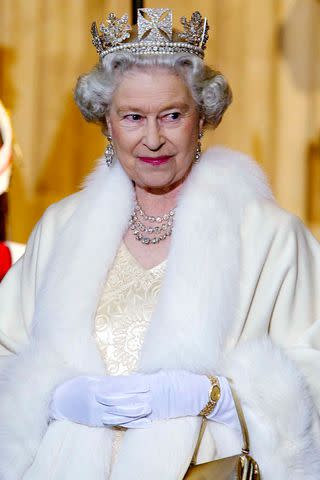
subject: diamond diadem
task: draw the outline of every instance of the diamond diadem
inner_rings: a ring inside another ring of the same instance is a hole
[[[178,33],[178,40],[173,36],[172,14],[172,10],[167,8],[160,8],[156,9],[148,8],[138,9],[138,29],[137,34],[132,32],[131,26],[128,23],[128,15],[124,15],[119,18],[113,13],[109,14],[105,24],[101,23],[99,31],[95,21],[91,26],[92,42],[101,58],[110,53],[122,51],[127,51],[133,54],[150,55],[154,55],[173,54],[181,52],[186,52],[203,58],[207,40],[209,27],[206,19],[197,11],[192,14],[189,21],[184,17],[181,18],[181,23],[183,27],[183,32]]]

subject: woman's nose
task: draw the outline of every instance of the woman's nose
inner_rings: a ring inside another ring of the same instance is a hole
[[[155,151],[160,149],[164,142],[164,139],[162,134],[161,133],[160,128],[156,119],[151,119],[153,120],[148,120],[145,129],[146,127],[143,144],[150,150]]]

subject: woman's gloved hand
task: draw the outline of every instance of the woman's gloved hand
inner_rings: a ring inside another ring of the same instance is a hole
[[[119,425],[128,426],[127,423],[134,422],[134,428],[139,427],[139,419],[144,417],[151,412],[145,409],[145,402],[141,401],[149,392],[149,388],[143,376],[137,375],[131,376],[118,376],[102,377],[78,376],[64,382],[55,388],[49,407],[49,415],[50,419],[59,420],[67,420],[85,425],[98,427]],[[110,407],[98,402],[96,397],[101,391],[102,385],[109,392],[110,398],[120,406],[124,403],[127,405],[126,416],[116,414],[110,415],[109,410]],[[142,426],[146,426],[144,421]]]
[[[100,383],[97,390],[96,397],[98,403],[105,406],[107,414],[103,419],[106,424],[117,415],[121,417],[129,417],[133,409],[146,412],[145,417],[140,423],[140,425],[146,424],[151,421],[165,419],[188,416],[197,416],[208,400],[208,394],[211,384],[209,380],[206,376],[191,373],[187,371],[179,370],[171,370],[169,371],[160,371],[156,373],[143,375],[142,374],[132,375],[122,378],[128,380],[123,385],[123,389],[119,389],[118,377],[111,377],[109,381]],[[130,399],[127,392],[130,392],[141,379],[144,383],[145,391],[137,393],[135,397]]]
[[[201,375],[182,370],[162,371],[152,374],[137,374],[126,376],[89,377],[82,376],[71,379],[58,386],[54,392],[50,408],[50,417],[56,419],[65,419],[91,426],[105,426],[120,425],[129,428],[148,427],[152,421],[187,416],[196,416],[208,402],[208,394],[211,387],[210,381],[205,375]],[[215,410],[219,411],[223,418],[234,418],[234,406],[230,400],[228,381],[220,376],[221,397],[210,417],[218,421],[218,417],[214,418]],[[222,404],[224,397],[228,399],[227,416]]]

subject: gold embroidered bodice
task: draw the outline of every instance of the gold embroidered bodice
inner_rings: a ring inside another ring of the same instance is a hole
[[[95,319],[95,338],[105,364],[107,375],[127,375],[134,372],[137,368],[141,349],[149,322],[157,301],[165,268],[166,262],[147,270],[142,267],[129,252],[123,242],[115,258],[113,265],[110,271],[103,291],[100,300]],[[125,428],[115,428],[113,445],[112,464],[114,462]]]

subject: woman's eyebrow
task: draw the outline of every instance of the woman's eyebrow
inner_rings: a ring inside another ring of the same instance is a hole
[[[142,112],[144,111],[140,109],[129,105],[126,105],[122,106],[117,109],[117,113],[132,112],[144,113]]]
[[[184,112],[189,110],[190,108],[190,104],[182,102],[175,102],[168,105],[161,109],[161,111],[171,110],[176,109],[178,109]]]
[[[174,102],[176,103],[171,103],[160,108],[161,112],[169,110],[178,109],[184,112],[188,111],[190,109],[190,105],[188,103],[180,102]],[[126,112],[130,112],[145,113],[145,110],[131,105],[122,105],[117,109],[117,113],[119,114]]]

